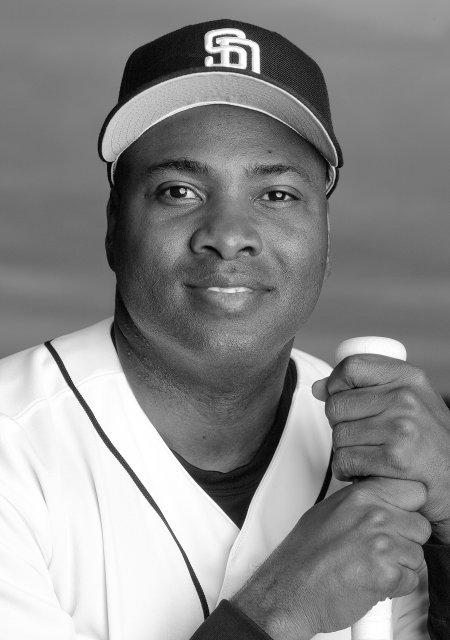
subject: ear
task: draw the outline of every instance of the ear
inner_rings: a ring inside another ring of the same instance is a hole
[[[107,231],[105,241],[106,252],[108,263],[111,269],[115,272],[114,263],[114,254],[116,234],[120,207],[120,197],[115,187],[111,187],[110,195],[107,206]]]
[[[331,274],[331,270],[330,247],[330,226],[329,213],[328,202],[327,205],[327,225],[328,229],[327,250],[327,254],[325,271],[323,283],[325,283],[330,275]]]

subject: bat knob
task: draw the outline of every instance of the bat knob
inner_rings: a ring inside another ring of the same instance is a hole
[[[405,361],[407,356],[405,347],[398,341],[390,338],[371,336],[366,337],[356,337],[343,341],[338,347],[335,354],[335,361],[337,366],[344,358],[352,355],[368,353],[382,355]]]

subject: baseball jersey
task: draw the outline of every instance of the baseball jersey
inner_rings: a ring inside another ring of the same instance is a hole
[[[201,488],[172,453],[144,413],[130,389],[110,337],[111,318],[88,328],[52,341],[75,386],[105,436],[101,436],[44,344],[0,360],[0,640],[188,640],[203,625],[205,613],[193,578],[198,581],[210,612],[222,601],[229,599],[293,528],[302,514],[314,505],[322,488],[331,452],[331,431],[322,404],[311,395],[311,383],[330,374],[330,366],[294,348],[291,355],[297,369],[297,382],[283,434],[271,462],[253,496],[244,523],[240,529]],[[395,640],[425,640],[428,603],[426,563],[420,569],[420,584],[413,594],[394,600]],[[317,635],[316,639],[350,640],[350,629]],[[346,486],[333,478],[327,494]]]

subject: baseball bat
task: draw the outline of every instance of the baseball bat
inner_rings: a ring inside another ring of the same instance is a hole
[[[388,598],[376,605],[360,620],[351,627],[351,640],[392,640],[393,636],[392,621],[392,600]],[[352,355],[368,353],[383,355],[402,360],[406,360],[406,351],[404,346],[398,341],[389,338],[377,337],[373,336],[371,337],[359,337],[346,340],[339,345],[336,351],[335,357],[336,365],[338,364],[345,358]]]

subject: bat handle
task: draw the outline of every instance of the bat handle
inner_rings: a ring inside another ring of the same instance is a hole
[[[370,609],[362,619],[351,626],[351,640],[392,640],[393,636],[392,619],[392,600],[388,597],[386,600],[378,602],[375,606]]]
[[[351,627],[351,640],[392,640],[393,636],[392,619],[392,600],[388,598],[376,605],[360,620]],[[341,343],[337,348],[335,358],[337,364],[345,358],[351,355],[366,353],[370,353],[388,356],[396,359],[406,360],[406,351],[404,347],[400,342],[388,338],[376,337],[360,337],[347,340]]]

